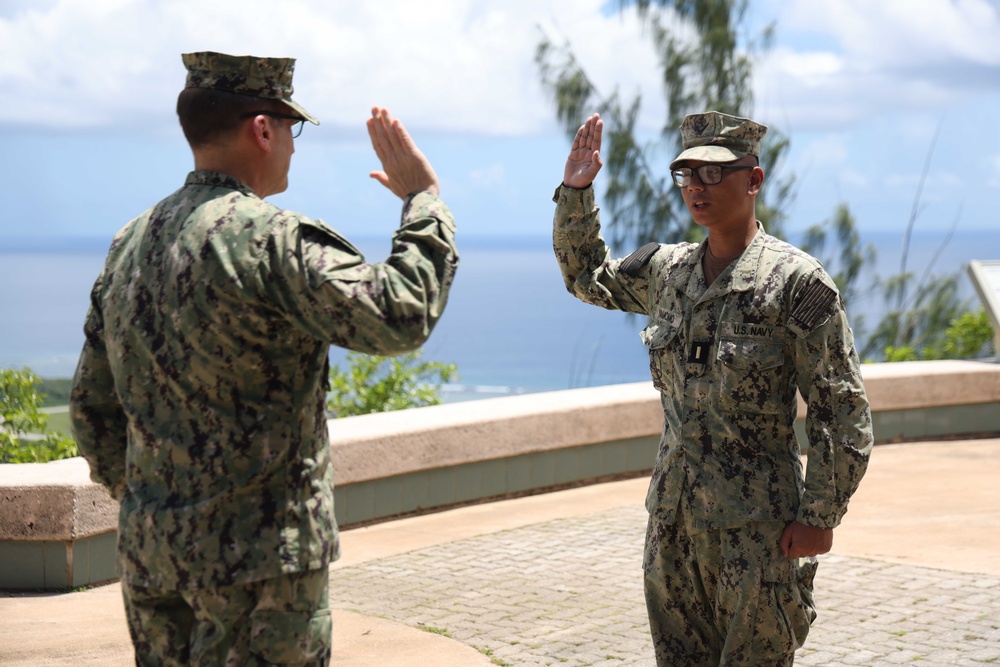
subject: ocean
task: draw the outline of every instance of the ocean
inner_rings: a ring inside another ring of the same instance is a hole
[[[644,318],[608,311],[579,302],[565,291],[547,236],[520,238],[460,238],[461,263],[445,315],[423,349],[423,359],[457,364],[459,380],[443,388],[442,398],[450,401],[649,380],[647,356],[638,334],[645,324]],[[71,377],[83,339],[82,324],[88,305],[90,288],[102,265],[109,239],[86,239],[45,242],[37,240],[0,241],[0,368],[29,367],[43,378]],[[1000,259],[1000,230],[996,231],[957,232],[942,249],[943,233],[915,233],[910,245],[908,267],[920,276],[936,256],[932,275],[961,271],[962,298],[976,299],[965,268],[969,259]],[[879,254],[866,282],[898,273],[902,239],[898,233],[877,232],[862,235],[862,242],[874,244]],[[884,308],[874,293],[847,307],[852,318],[862,315],[871,328]],[[389,239],[352,239],[372,262],[381,259],[389,251]],[[334,347],[330,361],[342,364],[346,352]]]

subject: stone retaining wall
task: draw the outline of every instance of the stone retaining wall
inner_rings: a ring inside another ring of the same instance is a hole
[[[659,395],[648,382],[482,400],[335,420],[330,425],[336,485],[336,513],[342,526],[356,525],[408,513],[426,511],[487,499],[531,493],[621,476],[649,474],[662,424]],[[0,465],[0,588],[65,589],[113,579],[117,505],[100,486],[90,482],[87,462],[78,458],[43,464]],[[877,443],[1000,432],[1000,364],[972,362],[937,361],[864,365],[863,372],[872,407]]]

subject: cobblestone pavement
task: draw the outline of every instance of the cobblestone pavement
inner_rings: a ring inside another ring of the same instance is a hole
[[[494,663],[514,667],[544,665],[577,666],[654,666],[641,587],[641,559],[646,513],[641,506],[619,508],[575,518],[561,519],[457,541],[330,571],[332,606],[380,616],[429,631],[445,633],[493,657]],[[1000,665],[1000,578],[830,555],[823,557],[815,585],[819,615],[805,647],[797,653],[796,665],[880,667],[890,665]]]

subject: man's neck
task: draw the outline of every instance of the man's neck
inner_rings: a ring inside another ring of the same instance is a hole
[[[731,258],[739,256],[750,244],[758,232],[758,228],[755,218],[751,218],[747,224],[734,229],[722,229],[711,226],[708,230],[708,246],[713,256],[717,258]]]
[[[264,182],[261,171],[255,161],[232,150],[213,147],[207,147],[194,152],[195,169],[219,172],[235,178],[251,188],[259,197],[264,198],[270,193],[262,192],[261,188]]]

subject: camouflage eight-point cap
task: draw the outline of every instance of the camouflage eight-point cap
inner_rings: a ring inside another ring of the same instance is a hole
[[[295,58],[269,58],[249,56],[236,56],[214,52],[182,53],[183,62],[188,71],[185,88],[203,88],[280,101],[287,105],[311,123],[316,125],[320,122],[292,98],[293,88],[292,81],[295,63]]]
[[[729,162],[749,155],[760,156],[760,142],[767,131],[767,127],[749,119],[733,116],[715,111],[709,111],[704,113],[686,115],[681,125],[682,146],[683,151],[670,165],[670,169],[674,169],[682,160],[696,160],[710,162]]]

